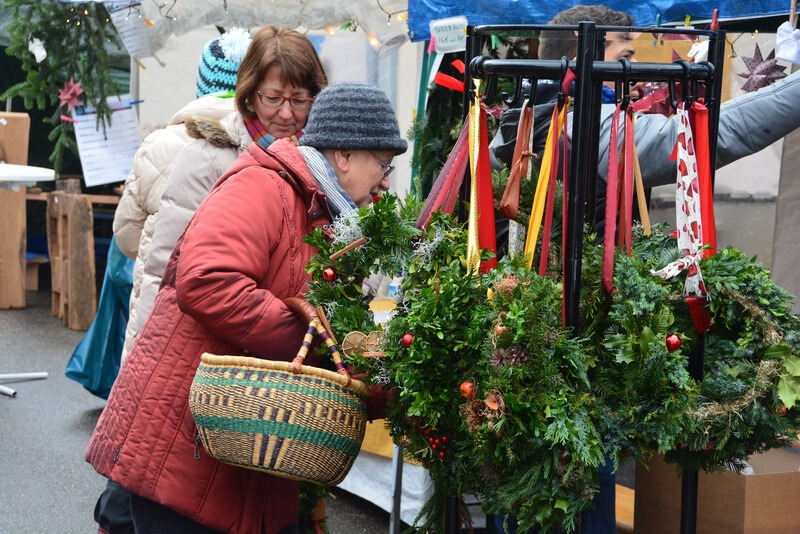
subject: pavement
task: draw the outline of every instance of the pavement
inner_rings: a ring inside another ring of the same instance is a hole
[[[0,310],[0,374],[39,371],[47,371],[48,379],[4,384],[18,391],[15,399],[0,395],[0,534],[27,532],[44,532],[56,534],[88,534],[98,532],[92,514],[96,501],[106,483],[83,459],[84,450],[105,402],[89,393],[79,384],[63,376],[67,360],[85,333],[68,330],[51,312],[49,291],[27,293],[28,307],[20,310]],[[329,533],[334,534],[388,534],[389,514],[371,504],[342,490],[335,490],[327,505]]]

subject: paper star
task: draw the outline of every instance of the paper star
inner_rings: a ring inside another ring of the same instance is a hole
[[[743,85],[742,89],[747,92],[751,92],[767,86],[782,78],[788,76],[784,71],[786,67],[778,65],[775,56],[774,50],[764,59],[757,43],[756,45],[753,57],[741,57],[747,68],[747,72],[738,74],[739,76],[747,79],[747,82]]]
[[[79,81],[75,83],[71,77],[63,89],[59,90],[59,100],[61,106],[66,106],[71,111],[76,106],[80,105],[81,101],[80,97],[84,92]]]

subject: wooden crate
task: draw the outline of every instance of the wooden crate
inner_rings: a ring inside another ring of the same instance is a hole
[[[58,191],[47,194],[47,237],[51,265],[52,305],[52,313],[61,319],[68,328],[75,330],[86,330],[90,325],[96,312],[95,270],[92,207],[90,199],[83,195]]]
[[[24,308],[26,303],[25,294],[25,287],[26,223],[25,188],[20,188],[16,191],[9,189],[0,189],[0,309]]]

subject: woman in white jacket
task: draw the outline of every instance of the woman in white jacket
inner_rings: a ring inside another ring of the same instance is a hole
[[[135,156],[132,170],[125,184],[125,188],[114,218],[113,229],[117,244],[124,254],[135,261],[132,288],[129,306],[129,318],[122,357],[126,354],[134,335],[132,325],[137,324],[136,315],[143,278],[144,268],[149,252],[157,215],[167,179],[174,166],[176,156],[191,139],[186,130],[185,122],[194,118],[218,120],[232,113],[234,109],[234,93],[239,65],[252,39],[247,31],[235,28],[210,41],[204,46],[198,69],[196,84],[196,98],[172,116],[166,127],[154,131],[145,138]]]
[[[305,124],[313,97],[328,83],[323,68],[310,41],[297,32],[268,26],[257,31],[239,67],[235,99],[225,99],[228,108],[220,115],[188,113],[179,127],[186,141],[173,149],[168,146],[158,148],[171,162],[158,179],[160,189],[151,187],[147,205],[152,216],[141,233],[131,303],[131,309],[123,352],[124,358],[152,309],[164,269],[175,244],[200,204],[217,180],[254,140],[267,147],[274,139],[298,135]],[[122,225],[117,226],[115,217],[115,234],[124,232]]]

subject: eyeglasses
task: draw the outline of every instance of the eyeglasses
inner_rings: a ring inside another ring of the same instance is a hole
[[[384,161],[372,152],[369,152],[379,163],[384,170],[383,175],[384,178],[389,176],[395,168],[395,166],[391,164]]]
[[[268,95],[256,90],[256,93],[263,105],[270,108],[278,108],[282,107],[283,103],[288,101],[291,108],[297,111],[308,111],[315,99],[311,97],[285,97],[281,95]]]

